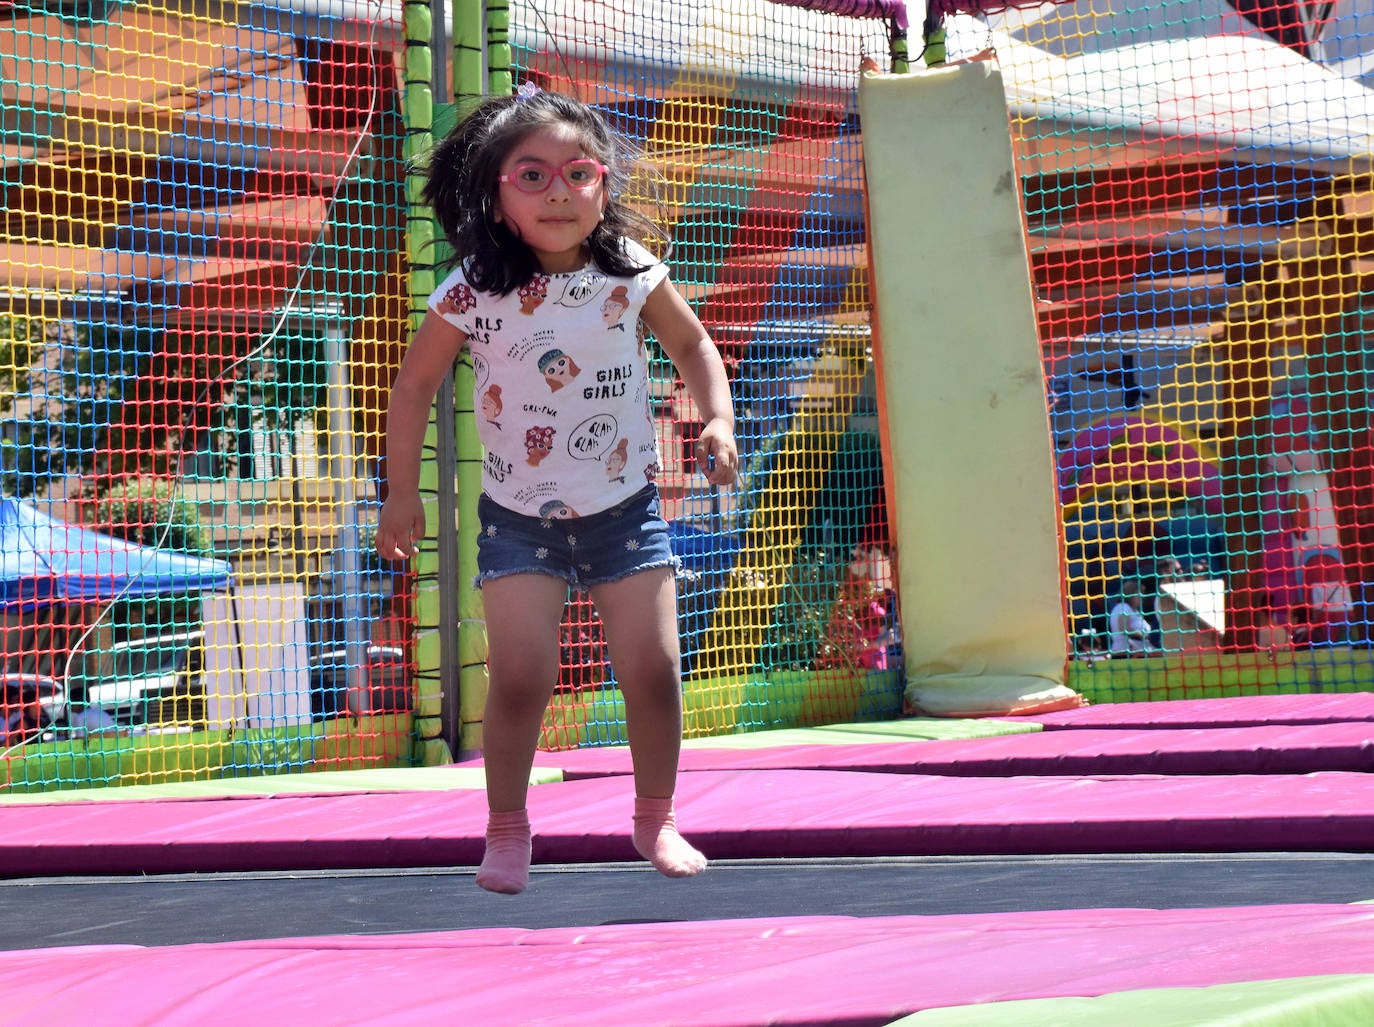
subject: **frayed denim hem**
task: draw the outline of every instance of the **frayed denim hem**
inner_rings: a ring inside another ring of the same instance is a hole
[[[657,561],[630,568],[611,576],[590,581],[578,580],[575,585],[584,589],[620,581],[645,571],[663,568],[671,568],[675,574],[681,569],[681,560],[674,555],[671,559]]]
[[[571,572],[561,573],[544,565],[534,567],[505,569],[480,573],[472,579],[472,585],[474,589],[480,590],[485,582],[516,575],[533,574],[538,574],[564,581],[570,587],[577,587],[578,583]]]
[[[472,578],[472,588],[480,590],[485,582],[515,575],[528,574],[538,574],[564,581],[572,589],[586,590],[599,585],[617,582],[644,571],[668,567],[672,569],[675,575],[681,570],[681,561],[676,555],[670,559],[657,561],[625,570],[615,575],[590,581],[581,580],[571,573],[560,573],[547,567],[538,567],[507,569],[485,572]]]

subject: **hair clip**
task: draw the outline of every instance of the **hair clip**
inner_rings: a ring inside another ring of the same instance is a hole
[[[540,93],[540,89],[533,81],[526,81],[520,85],[516,91],[515,96],[516,102],[523,102],[528,100]]]

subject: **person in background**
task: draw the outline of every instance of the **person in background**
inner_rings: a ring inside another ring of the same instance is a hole
[[[1075,660],[1092,664],[1104,661],[1110,658],[1108,650],[1108,639],[1100,632],[1089,629],[1083,629],[1074,636],[1073,644]]]
[[[1124,583],[1121,596],[1109,612],[1110,653],[1114,657],[1141,655],[1155,650],[1151,640],[1152,626],[1142,611],[1143,597],[1140,584],[1132,579]]]

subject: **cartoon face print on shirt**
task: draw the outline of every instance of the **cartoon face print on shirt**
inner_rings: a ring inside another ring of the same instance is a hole
[[[577,364],[559,348],[547,351],[539,358],[538,367],[545,379],[551,391],[556,392],[581,373]]]
[[[539,510],[539,517],[543,520],[548,521],[558,519],[570,519],[578,516],[574,510],[561,500],[553,499],[542,504]]]
[[[502,390],[500,384],[491,384],[482,395],[480,403],[481,413],[485,420],[499,430],[501,426],[499,419],[503,409]]]
[[[533,426],[526,431],[525,440],[525,447],[527,451],[526,463],[531,466],[538,466],[542,461],[552,450],[554,437],[557,431],[551,426]]]
[[[625,331],[623,318],[629,307],[628,291],[625,285],[617,285],[603,302],[601,306],[601,314],[609,330]]]
[[[476,297],[472,289],[466,283],[460,282],[447,291],[437,306],[438,311],[445,314],[460,315],[476,306]]]
[[[628,439],[622,437],[615,448],[606,457],[607,480],[622,483],[625,482],[624,470],[628,462]]]
[[[519,297],[521,304],[521,313],[528,315],[533,313],[546,300],[550,279],[548,275],[537,274],[527,283],[518,290]]]

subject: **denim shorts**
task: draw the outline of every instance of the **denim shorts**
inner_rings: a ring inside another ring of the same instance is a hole
[[[538,573],[562,579],[572,587],[585,588],[622,579],[641,571],[662,567],[677,568],[678,562],[671,549],[668,525],[660,514],[657,488],[650,485],[615,507],[579,518],[545,519],[513,512],[497,504],[484,493],[479,499],[478,574],[473,584],[478,588],[486,581],[515,574]]]

